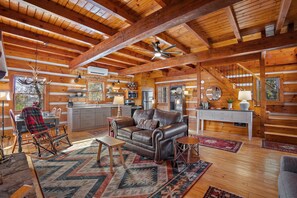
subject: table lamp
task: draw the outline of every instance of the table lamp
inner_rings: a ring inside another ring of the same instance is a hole
[[[10,99],[10,92],[6,91],[0,91],[0,99],[2,102],[2,133],[0,139],[1,137],[0,153],[0,160],[3,160],[5,158],[4,156],[3,147],[4,149],[3,144],[3,140],[5,136],[4,133],[4,103],[5,101],[9,101]]]
[[[124,97],[122,96],[115,96],[113,102],[113,104],[117,104],[118,106],[118,108],[117,117],[121,117],[121,109],[120,105],[123,105],[124,103]]]
[[[251,95],[251,91],[239,91],[238,98],[238,100],[243,100],[240,102],[240,106],[241,110],[247,111],[248,110],[250,105],[248,101],[246,100],[250,100],[252,99]]]

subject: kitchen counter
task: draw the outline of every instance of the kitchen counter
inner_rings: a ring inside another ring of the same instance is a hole
[[[116,116],[117,114],[118,109],[118,105],[108,104],[81,104],[83,105],[79,105],[72,107],[74,108],[68,108],[67,113],[67,117],[69,129],[74,132],[76,131],[80,131],[100,128],[103,127],[107,127],[108,125],[107,117]],[[121,105],[122,116],[129,117],[131,117],[131,106],[127,105]]]

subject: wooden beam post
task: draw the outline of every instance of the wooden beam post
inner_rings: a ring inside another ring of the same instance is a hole
[[[201,102],[201,68],[199,62],[196,67],[197,75],[197,106],[198,108]]]
[[[234,34],[237,39],[237,40],[241,42],[242,40],[242,38],[240,34],[240,31],[238,23],[236,19],[235,13],[232,7],[231,6],[227,6],[229,7],[226,7],[226,12],[231,26],[233,30]]]
[[[261,104],[260,102],[261,107],[260,116],[261,114],[260,128],[260,132],[263,136],[264,134],[265,129],[264,125],[266,120],[266,86],[265,69],[265,63],[266,51],[265,51],[261,53],[260,60],[260,78],[261,92],[260,90],[261,96]]]

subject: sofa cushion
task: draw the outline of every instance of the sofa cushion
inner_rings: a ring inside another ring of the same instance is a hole
[[[152,132],[154,131],[150,130],[143,130],[139,131],[133,132],[132,136],[132,140],[143,143],[144,144],[148,145],[152,145]]]
[[[133,132],[143,130],[141,129],[140,129],[135,126],[130,126],[132,127],[126,127],[119,129],[118,130],[118,135],[124,137],[129,138],[127,139],[131,139],[132,135]]]
[[[296,186],[297,180],[297,174],[292,172],[285,171],[281,171],[279,176],[278,183],[279,197],[282,198],[295,198],[297,194],[297,190]]]
[[[152,120],[140,119],[138,125],[135,127],[142,129],[153,130],[157,128],[158,122],[157,120]]]
[[[144,119],[149,120],[153,118],[154,110],[155,109],[150,109],[148,110],[136,110],[133,115],[133,118],[136,126],[137,125],[139,124],[139,120],[142,119]]]
[[[172,124],[177,123],[182,121],[182,116],[180,112],[172,112],[164,111],[156,109],[153,116],[153,120],[157,120],[159,121],[159,125],[160,127],[165,126]]]

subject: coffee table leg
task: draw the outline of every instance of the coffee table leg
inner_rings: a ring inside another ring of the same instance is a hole
[[[118,150],[120,155],[121,162],[124,168],[126,168],[124,160],[122,153],[122,151],[121,146],[118,146]]]
[[[101,150],[102,148],[102,143],[100,142],[99,144],[97,156],[97,161],[100,161]]]
[[[110,172],[114,173],[113,172],[113,151],[112,147],[107,148],[109,149],[110,161]]]

